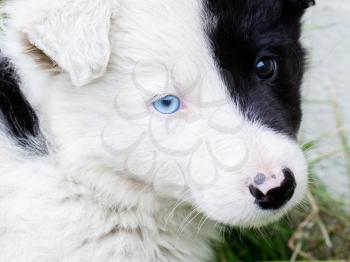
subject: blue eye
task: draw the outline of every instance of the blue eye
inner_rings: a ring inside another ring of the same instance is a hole
[[[169,95],[162,98],[161,98],[154,102],[153,103],[154,108],[159,112],[163,114],[172,114],[180,110],[181,106],[181,102],[179,98],[175,96],[171,95]]]

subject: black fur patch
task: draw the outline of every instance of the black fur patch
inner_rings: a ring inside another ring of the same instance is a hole
[[[210,20],[215,22],[215,26],[208,32],[217,63],[221,68],[229,90],[233,98],[240,107],[246,118],[252,121],[257,121],[279,132],[295,137],[299,129],[302,115],[301,108],[300,88],[304,70],[304,51],[299,42],[301,28],[300,21],[306,7],[312,4],[313,0],[207,0],[207,12],[214,18]],[[258,59],[266,56],[276,58],[278,65],[277,74],[273,79],[265,80],[259,80],[255,73],[255,66]]]
[[[10,62],[7,58],[0,55],[0,115],[2,116],[0,119],[4,124],[6,130],[11,136],[15,138],[19,145],[27,148],[32,146],[33,138],[37,138],[41,137],[38,118],[34,110],[23,95],[20,89],[18,76],[16,75],[15,70]],[[42,148],[38,151],[44,151]]]

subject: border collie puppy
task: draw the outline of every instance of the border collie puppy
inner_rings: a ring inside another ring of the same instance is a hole
[[[300,22],[305,9],[315,3],[311,0],[13,0],[4,2],[1,11],[5,19],[1,38],[0,131],[0,261],[6,262],[157,261],[213,261],[211,242],[219,240],[215,224],[245,227],[256,227],[275,221],[301,201],[307,189],[308,178],[305,159],[296,141],[296,136],[301,120],[300,89],[304,68],[304,52],[300,44]]]

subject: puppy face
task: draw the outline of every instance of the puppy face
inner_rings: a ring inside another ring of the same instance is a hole
[[[119,190],[104,173],[141,182],[149,186],[160,196],[183,199],[214,220],[233,225],[258,226],[276,219],[301,200],[307,188],[307,169],[303,155],[295,140],[301,119],[300,100],[300,88],[304,63],[304,54],[299,42],[301,17],[308,1],[266,0],[227,1],[223,0],[145,1],[132,0],[122,1],[117,5],[112,1],[94,1],[90,4],[77,0],[75,5],[63,0],[61,7],[53,8],[54,15],[48,15],[53,10],[42,10],[36,14],[47,15],[46,19],[33,18],[32,22],[22,28],[21,23],[13,24],[26,34],[30,42],[53,60],[62,71],[54,76],[49,74],[51,93],[50,103],[45,105],[51,119],[50,124],[62,163],[72,171],[93,169],[93,162],[98,164],[101,175],[89,180],[82,174],[78,179],[92,184],[101,190]],[[67,9],[74,13],[75,7],[80,15],[65,14]],[[82,88],[75,90],[72,83]],[[81,29],[85,21],[89,26]],[[76,34],[71,34],[74,28],[78,30]]]

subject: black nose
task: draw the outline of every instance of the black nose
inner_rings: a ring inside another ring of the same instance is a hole
[[[258,188],[253,185],[249,185],[249,189],[252,195],[256,198],[255,203],[261,208],[265,210],[275,210],[280,208],[289,201],[292,197],[294,193],[297,184],[296,183],[295,178],[293,172],[287,168],[283,170],[284,179],[281,184],[280,187],[276,187],[271,189],[265,194],[261,192]]]

